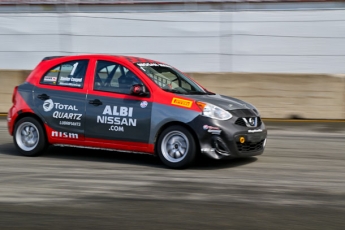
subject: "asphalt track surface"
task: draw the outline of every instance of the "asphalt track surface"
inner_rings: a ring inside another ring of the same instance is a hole
[[[20,156],[16,151],[11,138],[7,133],[6,125],[3,119],[0,124],[0,229],[163,229],[314,229],[345,229],[345,123],[268,123],[269,133],[266,151],[262,156],[236,160],[218,161],[201,158],[190,168],[185,170],[173,170],[165,168],[157,158],[146,155],[128,154],[105,151],[55,147],[50,148],[43,156],[31,158]]]

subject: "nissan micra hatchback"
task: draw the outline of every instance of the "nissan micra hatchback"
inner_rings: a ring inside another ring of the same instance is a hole
[[[237,99],[212,93],[171,66],[160,62],[137,57],[98,55],[79,55],[81,56],[45,57],[31,73],[23,84],[15,87],[13,95],[13,104],[8,114],[8,128],[19,151],[26,156],[34,156],[43,153],[48,145],[83,147],[155,154],[170,168],[179,168],[186,167],[193,161],[197,154],[201,153],[215,159],[245,157],[262,154],[265,147],[267,132],[258,112],[252,105]]]

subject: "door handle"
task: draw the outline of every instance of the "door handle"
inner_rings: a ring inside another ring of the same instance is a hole
[[[98,99],[93,99],[95,100],[91,100],[90,99],[89,104],[91,104],[95,106],[103,105],[102,104],[102,102]]]
[[[46,100],[50,98],[47,94],[41,94],[36,97],[42,100]]]

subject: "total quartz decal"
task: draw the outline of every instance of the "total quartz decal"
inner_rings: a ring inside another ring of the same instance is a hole
[[[133,107],[126,107],[120,106],[122,107],[106,105],[103,111],[102,115],[98,115],[97,118],[97,123],[106,124],[110,124],[109,130],[112,131],[117,131],[124,132],[124,127],[133,126],[135,127],[137,123],[137,119],[133,118],[132,119],[133,113]]]
[[[50,111],[55,110],[52,115],[53,118],[57,119],[61,119],[59,123],[60,125],[75,126],[81,126],[81,122],[77,121],[81,121],[82,115],[83,114],[77,113],[78,110],[75,105],[71,105],[54,102],[53,102],[52,98],[44,101],[43,105],[43,109],[46,113]]]

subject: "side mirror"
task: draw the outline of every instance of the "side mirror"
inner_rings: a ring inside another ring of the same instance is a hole
[[[146,92],[146,87],[144,85],[140,84],[136,84],[132,86],[130,90],[130,91],[132,95],[141,96],[147,96],[148,94],[147,90]]]

